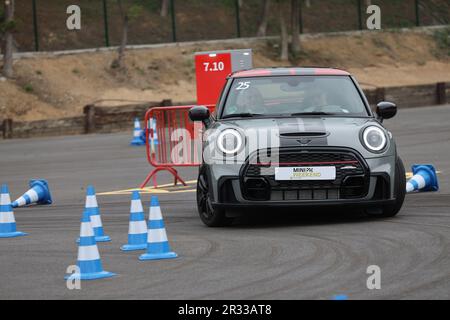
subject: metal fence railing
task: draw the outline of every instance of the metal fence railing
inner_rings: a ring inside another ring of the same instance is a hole
[[[128,44],[146,44],[170,42],[219,39],[256,36],[266,0],[186,0],[180,1],[168,0],[169,7],[165,16],[161,15],[161,4],[163,0],[121,0],[127,5],[134,5],[140,8],[138,13],[129,22]],[[17,26],[15,36],[18,51],[43,51],[66,50],[119,45],[122,25],[117,0],[31,0],[29,1],[16,1],[16,14]],[[359,30],[365,28],[366,8],[368,4],[379,5],[382,11],[382,28],[390,28],[445,24],[449,23],[450,1],[444,0],[301,0],[300,11],[300,31],[306,33]],[[67,7],[74,4],[80,5],[81,11],[81,30],[71,31],[66,29]],[[271,0],[272,8],[268,17],[267,35],[279,35],[278,17],[275,10],[276,0]],[[285,19],[290,22],[290,16]]]

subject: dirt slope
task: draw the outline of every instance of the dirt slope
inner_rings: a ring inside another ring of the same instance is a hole
[[[15,60],[16,80],[0,81],[0,118],[11,117],[18,120],[30,120],[63,117],[81,114],[84,105],[100,99],[143,100],[158,100],[170,97],[173,101],[195,101],[195,84],[193,54],[198,51],[252,47],[254,51],[254,63],[256,67],[286,65],[277,59],[277,42],[264,40],[256,42],[241,41],[219,45],[209,44],[133,50],[127,52],[128,71],[124,74],[110,68],[115,52],[86,53],[62,56],[50,56]],[[346,69],[352,72],[364,86],[389,86],[450,81],[450,60],[444,48],[438,46],[433,36],[415,32],[374,32],[355,35],[337,35],[314,38],[306,38],[302,40],[303,52],[293,63],[300,66],[315,65],[332,66]]]

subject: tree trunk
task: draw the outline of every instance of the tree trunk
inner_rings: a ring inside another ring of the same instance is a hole
[[[9,78],[13,78],[13,47],[14,43],[13,36],[14,10],[15,5],[14,0],[5,0],[4,4],[5,24],[6,28],[3,39],[3,68],[2,73],[4,77]]]
[[[270,0],[264,0],[264,6],[263,10],[262,17],[260,24],[258,28],[257,35],[259,37],[266,36],[267,26],[270,13]]]
[[[127,12],[125,12],[126,9],[122,6],[122,2],[121,0],[117,0],[121,17],[122,19],[122,36],[121,43],[118,49],[118,55],[117,59],[115,59],[111,65],[112,68],[116,68],[123,69],[125,68],[125,51],[127,43],[128,33],[128,22],[129,18]]]
[[[292,34],[292,51],[294,55],[298,55],[299,54],[301,49],[300,46],[300,40],[299,36],[300,32],[300,1],[298,0],[291,0],[291,12]]]
[[[169,5],[170,0],[161,0],[161,7],[160,16],[163,17],[167,17],[168,13]]]
[[[281,45],[280,60],[283,61],[288,61],[288,36],[285,18],[284,15],[283,4],[283,0],[278,0],[278,10],[280,26],[281,36],[280,34],[281,41]]]
[[[125,51],[127,43],[128,35],[128,15],[125,15],[123,22],[122,38],[118,53],[118,64],[119,68],[125,68]]]

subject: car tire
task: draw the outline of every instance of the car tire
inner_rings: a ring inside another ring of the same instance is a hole
[[[405,198],[406,192],[406,174],[403,162],[400,157],[397,157],[395,172],[395,177],[394,194],[396,201],[392,204],[383,206],[381,212],[382,213],[373,214],[367,213],[370,215],[375,215],[379,217],[392,217],[396,215],[400,210],[403,204]]]
[[[208,171],[206,166],[202,166],[200,170],[197,182],[197,205],[198,211],[200,218],[205,225],[209,227],[222,227],[230,225],[232,223],[233,219],[226,216],[226,211],[222,209],[214,208],[211,203],[212,201],[211,197],[210,180],[208,175]]]

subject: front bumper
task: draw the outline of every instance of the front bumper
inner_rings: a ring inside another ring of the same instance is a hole
[[[214,208],[227,209],[250,208],[291,208],[300,207],[304,208],[313,207],[353,207],[351,208],[360,207],[378,207],[395,203],[395,199],[381,200],[356,200],[351,200],[327,201],[305,201],[299,202],[289,201],[275,202],[270,201],[268,202],[254,201],[238,203],[227,203],[213,202],[212,205]]]
[[[328,190],[325,197],[323,194],[324,190],[319,186],[313,186],[313,196],[309,198],[302,198],[303,186],[297,192],[297,197],[290,188],[280,196],[278,191],[277,198],[271,195],[266,199],[262,200],[249,197],[244,183],[245,171],[245,164],[235,165],[214,165],[208,166],[209,168],[212,190],[212,205],[219,208],[278,207],[302,207],[351,206],[378,207],[395,202],[394,190],[395,178],[395,156],[382,157],[367,159],[362,159],[356,152],[356,155],[364,168],[364,192],[355,198],[351,197],[347,198],[329,194]],[[321,197],[315,197],[316,191],[322,193]],[[334,184],[325,188],[336,188]]]

